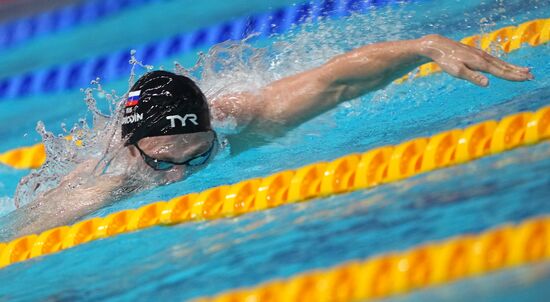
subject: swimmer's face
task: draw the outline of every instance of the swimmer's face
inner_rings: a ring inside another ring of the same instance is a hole
[[[147,137],[138,141],[137,146],[141,151],[141,154],[144,160],[151,168],[159,171],[166,172],[169,181],[175,181],[181,179],[189,169],[197,169],[197,167],[204,166],[213,156],[215,152],[216,138],[214,131],[153,137]]]

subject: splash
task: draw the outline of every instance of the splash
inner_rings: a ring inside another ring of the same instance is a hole
[[[98,77],[90,83],[92,87],[80,90],[84,93],[84,101],[88,110],[86,116],[79,119],[70,130],[66,130],[66,125],[62,125],[63,133],[56,135],[48,131],[42,121],[38,122],[36,130],[40,135],[46,151],[46,161],[43,166],[22,179],[16,190],[14,201],[16,207],[20,208],[39,198],[52,189],[58,187],[70,177],[73,181],[67,185],[67,189],[74,189],[84,186],[94,178],[106,174],[110,176],[126,175],[131,172],[120,164],[115,167],[111,165],[114,158],[120,155],[123,149],[120,128],[123,101],[128,94],[118,95],[115,90],[109,92],[104,89]],[[130,62],[131,70],[128,82],[129,87],[134,84],[136,73],[136,67],[142,68],[147,71],[151,70],[153,66],[143,64],[135,58],[136,51],[132,49]],[[88,167],[81,174],[89,173],[87,176],[79,175],[75,177],[74,172],[84,165]],[[148,186],[141,186],[132,190],[137,191]],[[97,99],[101,100],[102,104],[98,103]]]

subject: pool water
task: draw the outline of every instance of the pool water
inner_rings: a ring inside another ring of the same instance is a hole
[[[522,148],[455,167],[420,175],[403,181],[370,189],[272,209],[235,218],[155,228],[97,241],[48,256],[13,265],[0,270],[0,300],[105,300],[114,301],[185,300],[243,286],[248,286],[318,268],[327,268],[350,260],[366,258],[470,232],[479,232],[503,224],[550,213],[550,142]],[[208,167],[183,182],[154,189],[114,204],[90,215],[99,216],[223,184],[227,184],[340,156],[472,124],[487,119],[497,119],[514,112],[537,109],[550,103],[550,66],[547,62],[550,48],[549,44],[534,48],[526,47],[504,57],[510,62],[532,67],[536,80],[523,83],[509,83],[490,76],[491,86],[485,89],[440,74],[389,87],[345,104],[296,128],[282,138],[232,157],[222,154]],[[490,30],[550,15],[550,1],[489,1],[418,1],[391,5],[363,15],[324,21],[324,25],[307,27],[305,34],[296,29],[292,35],[252,41],[259,46],[274,42],[333,37],[346,33],[350,36],[342,41],[323,41],[332,50],[341,50],[373,41],[413,37],[426,33],[437,32],[457,39],[484,30]],[[86,113],[80,91],[68,91],[0,102],[1,150],[31,144],[38,139],[33,129],[38,119],[42,119],[50,130],[59,133],[61,121],[71,125]],[[548,266],[544,264],[521,267],[391,299],[422,301],[435,298],[456,301],[472,298],[494,301],[519,299],[541,301],[550,282]],[[19,178],[28,173],[0,166],[0,199],[4,204],[3,212],[11,211],[9,204]],[[322,58],[310,58],[298,49],[288,48],[287,58],[303,57],[294,69],[306,68]],[[69,37],[86,37],[90,28],[78,28],[72,32],[49,38],[55,41]],[[160,3],[140,8],[151,15],[161,15]],[[109,88],[124,90],[126,78],[106,83]],[[101,35],[117,41],[122,48],[120,33],[103,30]],[[191,53],[177,58],[188,67],[197,57]],[[87,45],[66,43],[68,50],[77,51]],[[327,34],[321,33],[323,26],[328,27]],[[318,56],[329,56],[330,50]]]

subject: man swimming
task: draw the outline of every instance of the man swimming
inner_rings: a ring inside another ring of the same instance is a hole
[[[221,121],[231,116],[242,130],[239,134],[227,136],[232,152],[240,152],[269,137],[277,136],[298,125],[333,108],[340,103],[384,87],[424,63],[434,61],[447,73],[482,87],[488,86],[488,79],[482,72],[489,73],[500,78],[513,81],[522,81],[534,79],[529,69],[507,63],[480,50],[437,35],[428,35],[419,39],[379,43],[361,47],[333,58],[321,66],[271,83],[258,92],[245,92],[220,96],[209,107],[205,97],[197,85],[187,77],[164,71],[149,72],[139,79],[130,90],[123,108],[122,127],[123,147],[105,168],[121,167],[129,169],[125,175],[107,173],[89,178],[91,171],[97,168],[97,161],[85,162],[63,179],[59,186],[40,195],[32,202],[20,208],[6,218],[9,222],[0,224],[11,226],[1,230],[0,239],[37,232],[57,226],[72,223],[76,220],[136,191],[135,181],[142,175],[153,176],[155,186],[180,181],[195,171],[204,167],[215,155],[219,145],[216,133],[211,126],[211,120]]]

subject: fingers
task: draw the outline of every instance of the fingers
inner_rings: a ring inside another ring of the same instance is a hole
[[[482,58],[489,64],[486,64],[486,68],[478,70],[488,72],[500,78],[513,81],[522,81],[534,79],[534,76],[530,73],[530,69],[526,67],[522,67],[508,63],[493,56],[483,51]]]
[[[524,81],[529,80],[534,78],[530,72],[528,68],[521,67],[510,64],[494,57],[488,54],[478,50],[480,55],[476,60],[472,60],[463,63],[470,69],[477,71],[487,72],[491,74],[500,78],[512,81]]]
[[[523,81],[528,79],[527,74],[523,73],[519,73],[512,70],[506,67],[501,66],[497,66],[488,62],[483,62],[485,63],[466,64],[467,67],[472,70],[486,72],[500,78],[512,81]]]
[[[457,77],[461,78],[481,87],[487,87],[489,83],[489,82],[488,78],[481,73],[479,72],[474,71],[468,68],[467,66],[463,65],[464,66],[460,67],[458,72]]]
[[[495,64],[489,63],[486,71],[500,78],[512,81],[525,81],[533,78],[532,74],[528,71],[519,71],[506,65],[502,64]]]
[[[506,80],[515,81],[524,81],[534,79],[534,77],[531,73],[529,68],[513,65],[497,58],[479,49],[465,45],[459,45],[452,56],[444,56],[434,59],[442,69],[452,75],[469,81],[476,85],[483,87],[488,86],[489,82],[488,78],[480,72],[485,72]]]
[[[496,57],[486,53],[486,58],[489,62],[498,67],[504,68],[509,70],[521,73],[530,73],[530,69],[531,68],[518,66],[504,61]]]

